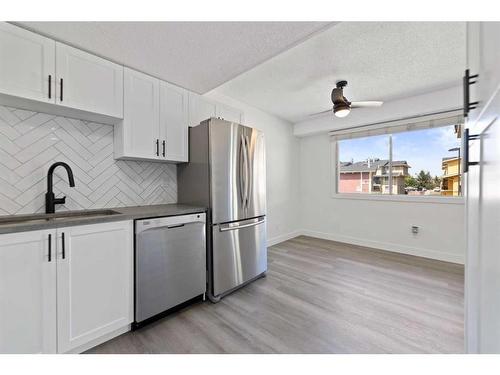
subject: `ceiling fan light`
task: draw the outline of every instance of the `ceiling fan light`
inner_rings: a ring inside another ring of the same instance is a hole
[[[334,107],[334,112],[335,116],[341,118],[345,117],[349,114],[351,110],[349,106],[339,106],[335,108]]]

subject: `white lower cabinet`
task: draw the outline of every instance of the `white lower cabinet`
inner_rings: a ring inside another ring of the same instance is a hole
[[[58,230],[57,294],[58,336],[57,342],[58,352],[62,353],[70,351],[130,324],[133,319],[133,230],[131,222],[113,222],[109,223],[63,228]]]
[[[133,319],[133,225],[131,221],[124,221],[71,227],[49,230],[0,235],[0,336],[0,353],[55,353],[78,352],[90,347],[100,339],[129,326]]]
[[[55,353],[57,349],[56,340],[56,277],[55,230],[38,231],[8,234],[0,235],[0,353]]]

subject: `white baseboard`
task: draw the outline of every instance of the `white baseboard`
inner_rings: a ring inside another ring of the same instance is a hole
[[[460,264],[465,264],[465,256],[437,251],[436,250],[413,247],[405,245],[362,239],[354,237],[308,230],[298,230],[268,239],[267,246],[269,247],[296,237],[302,235],[323,239],[351,244],[389,251],[399,253],[411,255]]]
[[[267,246],[269,247],[296,237],[300,235],[301,235],[302,231],[293,231],[291,232],[277,236],[267,240]]]
[[[376,241],[363,239],[342,235],[307,230],[303,230],[296,235],[303,235],[323,239],[346,243],[394,252],[417,256],[427,258],[461,264],[465,263],[465,257],[460,255],[442,252],[430,249],[417,248],[404,245]]]

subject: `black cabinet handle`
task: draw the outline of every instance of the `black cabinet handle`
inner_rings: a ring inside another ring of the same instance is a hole
[[[156,155],[159,156],[159,139],[157,139],[156,142]]]
[[[162,154],[163,157],[165,157],[166,147],[166,142],[164,139],[162,142],[163,149]]]
[[[464,129],[463,140],[464,144],[463,149],[463,173],[467,173],[469,169],[469,166],[473,165],[477,165],[480,163],[476,161],[474,162],[470,162],[469,159],[469,141],[479,139],[480,135],[479,134],[471,135],[469,133],[469,129]]]
[[[52,237],[50,233],[48,236],[48,262],[51,262],[52,258]]]
[[[60,100],[62,103],[63,99],[63,78],[61,78],[60,81]]]
[[[62,242],[62,259],[65,259],[65,233],[63,232],[61,236]]]
[[[478,74],[470,75],[470,70],[466,68],[463,80],[463,98],[464,104],[463,102],[464,117],[467,117],[470,110],[475,109],[479,103],[478,101],[470,102],[470,85],[477,83]]]
[[[52,79],[51,75],[48,75],[48,98],[51,99],[51,79]]]

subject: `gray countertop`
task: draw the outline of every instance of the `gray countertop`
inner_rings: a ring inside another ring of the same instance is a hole
[[[91,224],[156,217],[173,216],[196,213],[205,212],[207,208],[178,204],[165,204],[159,205],[109,208],[99,210],[63,211],[54,214],[12,215],[4,216],[0,216],[0,234],[38,230],[59,228],[71,226]],[[98,215],[100,211],[109,211],[111,210],[117,212],[116,214],[106,214]]]

